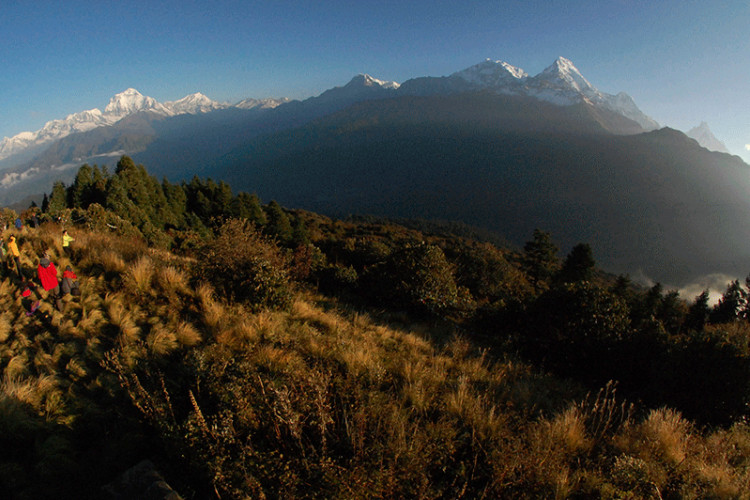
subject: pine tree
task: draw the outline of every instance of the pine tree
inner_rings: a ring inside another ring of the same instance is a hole
[[[287,245],[292,241],[293,232],[289,218],[281,206],[273,199],[265,208],[265,212],[268,221],[265,227],[265,231],[268,235],[275,236],[279,240],[282,245]]]
[[[538,290],[546,289],[551,279],[559,268],[559,260],[557,256],[558,248],[553,242],[550,233],[535,229],[533,233],[533,239],[525,244],[522,260],[523,267],[531,281]]]
[[[75,208],[87,208],[92,201],[92,192],[94,185],[93,169],[88,164],[84,164],[79,169],[73,183],[68,190],[68,202],[70,207]]]
[[[690,305],[684,324],[686,328],[698,331],[702,331],[707,321],[708,321],[711,310],[709,306],[709,290],[704,290],[701,294],[696,297],[694,303]]]
[[[736,320],[743,309],[746,302],[747,295],[737,279],[728,284],[727,288],[722,297],[712,310],[710,317],[711,323],[728,323]]]
[[[596,263],[593,257],[593,253],[590,245],[583,243],[579,243],[572,250],[566,259],[559,274],[560,281],[564,283],[570,283],[580,281],[588,281],[593,277]]]
[[[49,200],[48,211],[51,215],[58,215],[67,208],[67,194],[65,186],[61,181],[56,181],[53,185],[52,193]]]

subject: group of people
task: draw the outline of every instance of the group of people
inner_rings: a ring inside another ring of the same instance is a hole
[[[51,302],[55,305],[58,310],[62,310],[62,297],[68,294],[74,295],[80,295],[80,290],[76,275],[68,264],[59,279],[57,268],[46,251],[39,260],[37,268],[37,276],[41,287]],[[27,315],[31,316],[39,307],[41,300],[37,300],[32,303],[31,295],[37,291],[37,286],[32,279],[26,277],[20,262],[20,253],[15,235],[11,235],[8,239],[6,250],[0,237],[0,251],[7,260],[9,268],[15,265],[21,284],[21,295],[27,303]],[[68,257],[72,257],[71,243],[75,240],[69,235],[67,230],[63,230],[62,237],[62,248]],[[38,292],[36,296],[42,296]]]

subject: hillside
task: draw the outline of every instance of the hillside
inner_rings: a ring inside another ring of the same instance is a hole
[[[585,105],[560,107],[538,101],[479,93],[469,96],[406,98],[364,103],[301,128],[259,138],[225,158],[223,166],[214,169],[215,175],[240,189],[251,190],[283,204],[337,216],[359,213],[396,217],[456,220],[495,232],[519,247],[535,227],[548,231],[567,248],[583,240],[591,244],[603,268],[681,287],[713,272],[742,277],[750,270],[750,251],[743,237],[749,233],[750,208],[745,195],[750,189],[750,168],[737,157],[707,151],[679,132],[667,129],[632,135],[613,135],[608,128],[616,118]]]
[[[5,498],[120,498],[138,495],[134,466],[148,458],[168,484],[184,498],[536,497],[743,498],[749,483],[750,432],[746,425],[749,359],[746,290],[737,282],[713,310],[699,299],[689,304],[657,287],[645,291],[597,271],[589,246],[580,243],[562,260],[548,234],[536,231],[520,253],[446,234],[436,234],[372,220],[345,221],[283,208],[200,178],[178,185],[158,182],[125,156],[112,174],[83,166],[67,191],[57,186],[41,214],[42,226],[2,232],[18,236],[22,270],[31,275],[45,250],[60,270],[69,265],[78,273],[82,295],[65,297],[59,311],[40,289],[41,307],[27,316],[33,297],[23,298],[15,268],[1,268],[0,362],[4,377],[0,394],[0,493]],[[71,257],[61,248],[59,216],[75,238]],[[16,214],[6,209],[2,219],[10,223]]]

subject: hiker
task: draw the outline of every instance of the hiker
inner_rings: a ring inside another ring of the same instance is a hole
[[[80,290],[76,274],[72,270],[71,266],[66,266],[60,285],[63,296],[69,294],[76,296],[80,296]]]
[[[23,227],[23,223],[21,218],[20,217],[15,219],[15,226],[17,230],[21,231]]]
[[[26,315],[29,316],[33,315],[39,307],[41,302],[38,298],[37,294],[35,294],[36,288],[36,284],[31,280],[29,280],[23,284],[21,294],[23,307],[29,310],[26,311]]]
[[[62,302],[60,298],[60,288],[57,276],[57,271],[55,265],[51,262],[46,254],[39,260],[38,271],[38,276],[44,290],[48,292],[50,298],[55,300],[55,304],[58,310],[62,310]]]
[[[69,235],[67,230],[63,230],[62,237],[62,244],[63,250],[69,258],[72,258],[72,249],[70,243],[76,240]]]
[[[17,271],[20,279],[23,281],[25,277],[22,270],[20,262],[20,253],[17,245],[16,238],[13,234],[9,238],[7,246],[8,246],[8,250],[11,257],[14,260],[17,267]]]

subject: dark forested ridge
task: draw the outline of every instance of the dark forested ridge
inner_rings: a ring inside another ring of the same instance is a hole
[[[263,197],[272,197],[287,205],[339,216],[356,213],[412,218],[457,220],[496,232],[519,246],[534,227],[545,228],[567,247],[584,240],[593,246],[604,268],[680,285],[710,273],[742,274],[750,265],[750,249],[745,240],[750,231],[750,205],[745,194],[750,191],[750,168],[737,157],[707,151],[681,133],[668,129],[632,135],[613,135],[611,120],[627,121],[615,115],[608,117],[586,105],[561,107],[504,96],[478,94],[471,96],[412,97],[363,103],[304,127],[256,139],[228,157],[215,175],[241,189],[252,189]],[[628,130],[621,122],[616,130]]]
[[[298,497],[311,498],[393,497],[742,498],[750,480],[750,434],[746,422],[750,397],[750,282],[733,281],[715,307],[705,294],[687,298],[658,284],[646,289],[598,269],[596,251],[584,240],[562,250],[550,233],[534,229],[518,251],[453,235],[443,227],[413,223],[408,227],[364,217],[338,220],[231,190],[229,184],[196,177],[178,184],[158,180],[126,156],[112,169],[83,165],[69,186],[57,183],[42,205],[21,213],[21,220],[37,226],[3,230],[3,237],[17,236],[21,270],[31,277],[44,253],[62,270],[68,265],[77,273],[82,295],[65,295],[58,304],[38,287],[27,298],[15,267],[0,267],[0,366],[3,376],[0,392],[0,494],[4,498],[125,498],[143,495],[145,477],[162,478],[184,498]],[[74,239],[69,250],[62,248],[61,229],[66,228]],[[1,218],[11,226],[17,214],[5,208]]]

